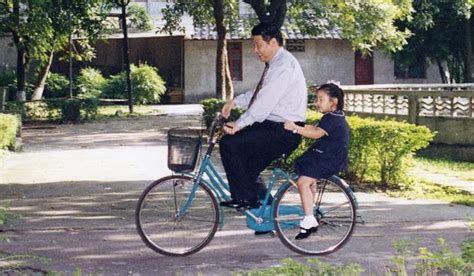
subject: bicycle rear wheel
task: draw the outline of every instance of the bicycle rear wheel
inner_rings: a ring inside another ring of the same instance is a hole
[[[172,256],[183,256],[192,254],[200,250],[210,242],[214,235],[217,229],[219,221],[219,211],[216,199],[208,187],[201,183],[195,187],[195,182],[193,178],[186,176],[167,176],[152,183],[145,189],[138,202],[136,210],[136,224],[138,232],[142,239],[148,247],[161,254]],[[194,189],[194,195],[191,201],[189,200]]]
[[[306,255],[322,255],[329,254],[337,250],[341,247],[349,240],[354,228],[356,217],[356,209],[354,200],[349,193],[348,188],[338,181],[323,180],[317,184],[317,191],[315,197],[314,214],[319,224],[318,231],[307,238],[300,240],[296,240],[295,237],[300,231],[299,224],[304,215],[298,188],[289,183],[287,185],[277,199],[274,208],[274,222],[277,235],[285,246],[295,252]]]

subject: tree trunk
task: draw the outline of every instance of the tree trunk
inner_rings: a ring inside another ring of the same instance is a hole
[[[26,101],[26,94],[25,90],[26,82],[26,65],[27,61],[26,52],[22,43],[21,39],[19,35],[16,31],[12,31],[13,39],[17,49],[17,69],[16,67],[17,86],[16,97],[17,101]],[[20,26],[20,8],[19,1],[13,1],[13,13],[15,18],[16,26]]]
[[[218,39],[217,42],[216,69],[216,98],[221,99],[226,99],[226,93],[225,89],[226,87],[225,83],[226,71],[226,61],[227,57],[226,44],[226,39],[225,37],[227,32],[226,28],[224,24],[224,0],[215,0],[214,5],[214,17],[216,21],[216,27]]]
[[[32,95],[32,100],[41,100],[44,90],[45,83],[51,66],[53,60],[54,52],[52,51],[49,56],[48,59],[47,63],[42,67],[38,75]]]
[[[121,2],[122,18],[122,26],[124,38],[123,39],[123,52],[124,60],[126,71],[127,84],[128,98],[129,112],[133,114],[133,101],[132,92],[131,73],[129,55],[128,32],[126,19],[127,17],[126,11],[126,7],[130,1],[126,1],[122,0]]]
[[[234,98],[234,93],[232,80],[230,72],[229,62],[228,57],[227,50],[225,49],[226,50],[225,69],[225,85],[226,83],[225,90],[225,99],[226,101]]]
[[[16,72],[17,82],[16,99],[21,102],[26,101],[26,94],[25,90],[26,84],[26,52],[21,48],[17,46],[17,65]]]
[[[437,59],[436,60],[438,67],[438,68],[442,82],[443,83],[447,83],[447,78],[445,72],[445,71],[442,65],[441,60]]]
[[[264,22],[271,23],[280,28],[281,28],[284,22],[287,10],[286,5],[287,0],[270,0],[270,5],[267,7],[265,4],[265,0],[244,0],[244,2],[250,5],[254,10],[258,17],[260,22]]]
[[[464,74],[464,83],[468,83],[472,82],[472,73],[471,69],[472,55],[472,34],[471,29],[472,21],[472,17],[471,17],[467,20],[466,21],[465,25],[466,39],[466,49],[465,58],[464,65],[465,63]]]

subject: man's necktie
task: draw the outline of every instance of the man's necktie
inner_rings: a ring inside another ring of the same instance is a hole
[[[256,97],[258,93],[262,87],[264,79],[269,68],[269,64],[267,63],[265,63],[265,68],[262,74],[261,78],[249,103],[248,108],[250,108],[252,104],[253,104],[256,99]]]

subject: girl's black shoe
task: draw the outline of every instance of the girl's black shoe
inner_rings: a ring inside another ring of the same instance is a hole
[[[312,227],[308,229],[306,229],[302,227],[300,227],[300,233],[294,237],[296,238],[294,239],[299,240],[304,239],[308,237],[313,233],[317,233],[319,224],[318,226]]]

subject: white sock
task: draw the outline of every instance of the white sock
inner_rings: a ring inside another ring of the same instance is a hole
[[[318,223],[316,219],[313,215],[309,215],[311,216],[304,216],[303,220],[300,221],[300,227],[307,229],[318,226]]]

